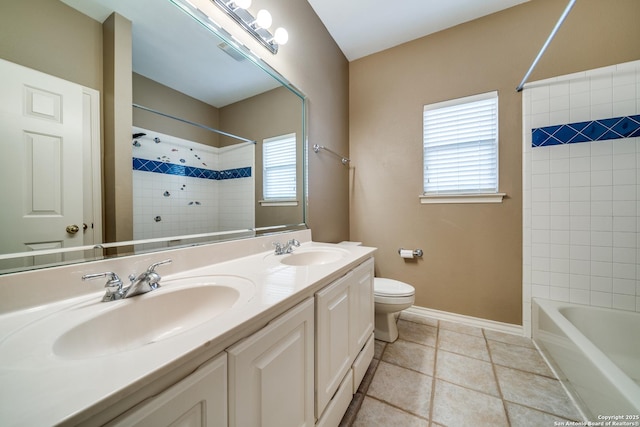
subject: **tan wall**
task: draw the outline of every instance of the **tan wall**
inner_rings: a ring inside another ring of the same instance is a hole
[[[102,28],[101,24],[58,1],[46,0],[25,0],[15,1],[3,0],[0,4],[0,58],[68,80],[87,87],[102,91]],[[59,25],[60,22],[68,23],[63,26]]]
[[[567,4],[556,0],[533,0],[521,5],[350,63],[350,152],[352,160],[350,238],[379,248],[376,258],[376,274],[409,282],[417,288],[415,305],[520,325],[522,317],[522,191],[521,187],[522,129],[521,94],[515,90]],[[508,195],[502,204],[467,204],[421,205],[417,197],[422,191],[422,105],[493,90],[499,91],[500,190]],[[638,0],[580,0],[576,5],[530,79],[534,80],[639,59],[640,55],[640,27],[637,22],[640,12]],[[400,259],[396,252],[399,247],[424,249],[424,258],[413,262]]]
[[[104,89],[102,94],[103,104],[103,172],[104,242],[129,241],[133,239],[133,194],[132,149],[131,136],[133,110],[132,105],[132,22],[120,15],[113,13],[103,22],[103,39]],[[119,248],[118,253],[127,253],[129,248]]]
[[[338,242],[349,238],[349,201],[348,184],[349,170],[339,160],[325,153],[316,154],[310,149],[315,144],[324,145],[347,156],[349,149],[348,129],[349,117],[349,64],[307,1],[293,0],[261,0],[260,6],[270,11],[273,17],[273,28],[283,26],[289,31],[289,42],[281,48],[277,55],[272,55],[214,7],[201,6],[237,38],[263,57],[266,61],[288,79],[308,97],[308,140],[306,145],[309,152],[308,172],[309,178],[307,222],[311,229],[314,241]]]
[[[302,119],[301,112],[302,100],[286,88],[281,87],[227,106],[220,109],[220,123],[224,130],[256,141],[255,154],[255,204],[256,208],[255,219],[255,227],[263,227],[286,224],[298,224],[303,222],[303,201],[302,194],[303,184],[302,167],[298,168],[297,184],[299,206],[261,206],[259,201],[263,199],[262,148],[262,141],[267,138],[286,134],[295,133],[300,147],[297,154],[297,165],[303,164],[302,150]],[[221,137],[222,145],[237,144],[239,141],[226,137]]]
[[[219,109],[138,74],[133,73],[133,103],[182,119],[188,120],[197,123],[216,129],[220,129],[219,118]],[[220,146],[220,139],[217,133],[137,108],[133,108],[133,125],[189,140],[216,147]]]

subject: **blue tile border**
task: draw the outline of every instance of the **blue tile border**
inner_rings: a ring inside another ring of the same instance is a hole
[[[138,158],[133,157],[133,170],[189,177],[216,180],[222,180],[244,178],[251,177],[251,167],[237,168],[219,171],[212,170],[157,161]]]
[[[626,138],[640,137],[640,115],[628,116],[558,125],[532,129],[532,147],[537,147],[558,145]]]

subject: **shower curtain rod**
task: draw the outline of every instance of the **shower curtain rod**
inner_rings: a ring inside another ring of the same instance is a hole
[[[533,70],[536,66],[538,62],[545,52],[547,48],[568,15],[570,11],[573,7],[576,1],[577,0],[570,0],[562,15],[560,17],[554,28],[535,59],[528,70],[523,79],[516,89],[517,92],[521,92],[525,84]]]
[[[256,141],[229,133],[213,128],[194,122],[184,119],[180,118],[143,106],[134,103],[132,106],[143,110],[149,112],[163,116],[169,118],[207,130],[211,131],[218,134],[236,139],[254,144],[256,144]]]

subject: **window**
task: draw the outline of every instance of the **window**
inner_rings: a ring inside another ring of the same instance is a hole
[[[295,202],[297,190],[296,173],[296,135],[295,133],[266,139],[263,142],[263,194],[264,202]]]
[[[426,201],[430,198],[443,200],[443,196],[449,202],[456,200],[461,202],[488,201],[501,201],[503,194],[498,193],[498,101],[497,92],[484,94],[447,101],[425,106],[423,114],[424,192],[423,203],[433,203],[438,201]],[[473,196],[466,200],[462,200],[468,196]],[[494,200],[498,195],[500,200]],[[494,196],[487,199],[487,195]]]

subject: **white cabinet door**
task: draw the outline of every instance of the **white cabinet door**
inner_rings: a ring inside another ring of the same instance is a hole
[[[178,427],[227,427],[227,353],[222,353],[196,370],[195,372],[158,395],[140,404],[107,425],[114,426],[159,427],[163,426]]]
[[[350,314],[349,287],[354,275],[350,273],[320,291],[316,295],[316,417],[319,419],[327,404],[335,393],[352,363],[351,353],[349,320]]]
[[[354,360],[367,342],[374,328],[374,291],[373,287],[374,273],[374,261],[371,259],[359,265],[352,273],[353,277],[350,282],[349,292],[350,310],[352,314],[350,326],[351,330],[350,354]]]
[[[229,355],[229,426],[293,427],[314,425],[313,401],[314,391],[314,299],[310,298],[267,325],[261,330],[231,347],[227,351]]]

